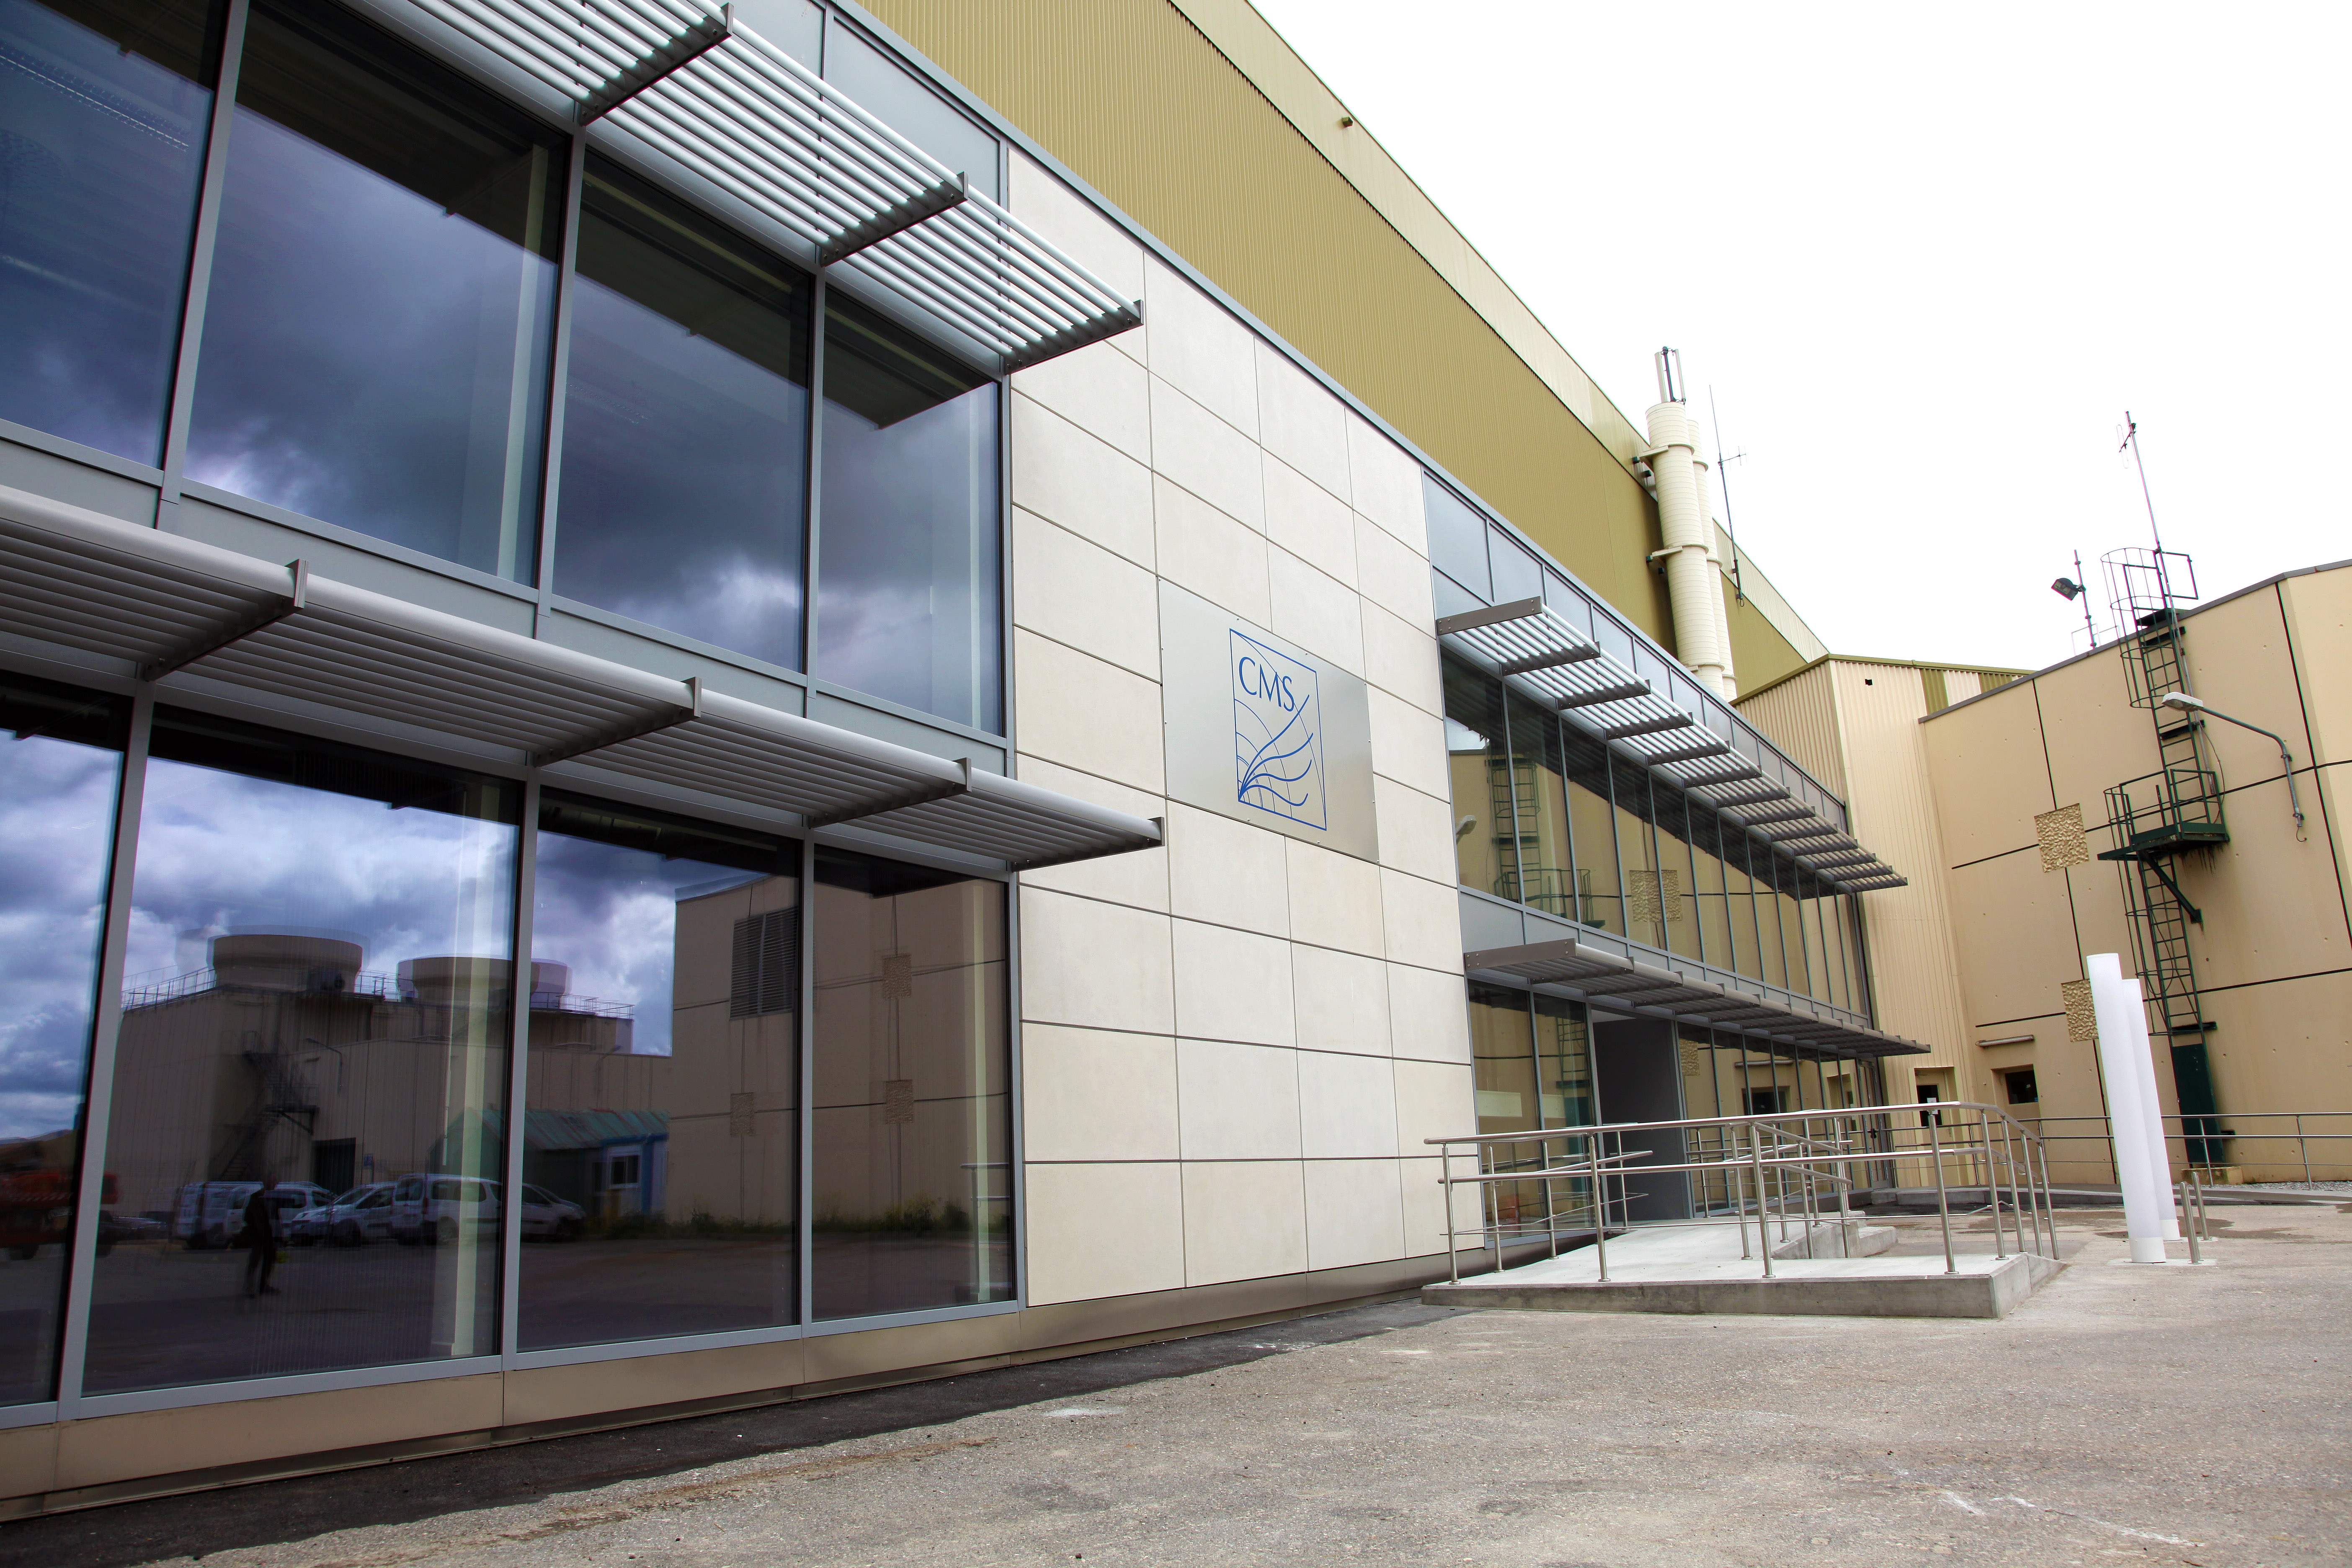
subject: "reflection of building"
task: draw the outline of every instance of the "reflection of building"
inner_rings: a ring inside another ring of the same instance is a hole
[[[699,1217],[765,1226],[788,1226],[797,1222],[799,1068],[796,1040],[799,1019],[797,879],[770,878],[679,900],[675,926],[672,1053],[656,1107],[666,1114],[668,1134],[660,1202],[652,1207],[677,1223]]]
[[[333,1191],[422,1169],[491,1173],[482,1152],[462,1133],[482,1075],[505,1073],[506,964],[481,960],[432,957],[401,962],[396,978],[365,972],[358,944],[321,937],[255,933],[214,938],[209,968],[126,995],[120,1053],[131,1065],[115,1100],[116,1124],[141,1135],[115,1138],[120,1203],[133,1212],[166,1213],[181,1184],[216,1180],[305,1180]],[[530,1072],[535,1088],[572,1104],[650,1110],[668,1065],[664,1058],[629,1055],[626,1010],[570,999],[562,964],[534,965]]]

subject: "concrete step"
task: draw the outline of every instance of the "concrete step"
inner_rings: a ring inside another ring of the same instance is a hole
[[[1431,1305],[1538,1310],[1995,1318],[2005,1316],[2063,1267],[2037,1255],[1958,1255],[1948,1273],[1936,1258],[1884,1256],[1897,1239],[1893,1228],[1832,1221],[1811,1226],[1812,1258],[1805,1258],[1806,1236],[1774,1240],[1773,1278],[1764,1278],[1759,1259],[1740,1257],[1741,1237],[1730,1225],[1631,1231],[1607,1244],[1608,1280],[1601,1279],[1599,1249],[1587,1247],[1496,1272],[1424,1288],[1422,1300]]]

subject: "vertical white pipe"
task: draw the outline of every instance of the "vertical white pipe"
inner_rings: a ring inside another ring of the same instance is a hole
[[[2092,989],[2100,1062],[2106,1092],[2118,1183],[2122,1190],[2131,1262],[2150,1264],[2166,1262],[2162,1198],[2155,1187],[2147,1145],[2147,1119],[2141,1101],[2140,1076],[2132,1060],[2134,1051],[2145,1054],[2144,1019],[2135,990],[2125,983],[2117,954],[2087,955],[2084,968]]]
[[[2138,1080],[2140,1104],[2154,1186],[2161,1200],[2165,1238],[2170,1240],[2182,1239],[2178,1211],[2172,1200],[2173,1174],[2162,1119],[2161,1100],[2153,1066],[2153,1049],[2147,1021],[2147,1016],[2143,983],[2137,977],[2125,981],[2134,1004],[2132,1017],[2137,1040],[2134,1059]]]
[[[1683,403],[1663,402],[1647,411],[1651,449],[1648,458],[1654,475],[1677,655],[1708,689],[1718,696],[1726,695],[1719,572],[1711,559],[1712,525],[1704,504],[1696,433]]]
[[[1731,612],[1725,601],[1724,592],[1730,566],[1715,542],[1718,531],[1711,517],[1706,532],[1710,542],[1708,555],[1712,570],[1709,601],[1716,614],[1718,628],[1718,651],[1721,662],[1722,696],[1727,700],[1737,698],[1738,689],[1731,629]]]

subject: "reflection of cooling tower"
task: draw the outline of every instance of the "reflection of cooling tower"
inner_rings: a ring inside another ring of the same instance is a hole
[[[362,963],[363,949],[354,942],[323,937],[268,933],[250,933],[216,937],[210,942],[210,958],[218,984],[288,992],[341,991],[350,989]]]
[[[466,1005],[505,991],[513,970],[509,961],[481,957],[437,956],[400,961],[395,976],[401,997],[428,1004]],[[535,962],[532,966],[533,994],[563,995],[569,988],[569,965]]]

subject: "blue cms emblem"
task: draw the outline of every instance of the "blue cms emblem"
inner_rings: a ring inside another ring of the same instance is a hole
[[[1236,796],[1240,803],[1327,832],[1321,708],[1315,668],[1269,647],[1234,629],[1230,636]]]

